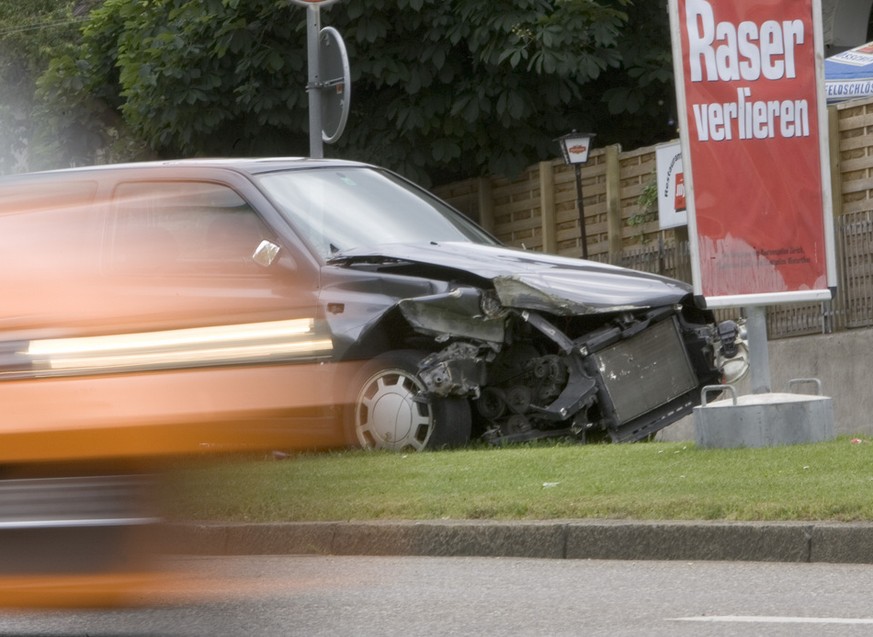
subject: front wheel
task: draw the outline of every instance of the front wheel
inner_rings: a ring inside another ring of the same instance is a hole
[[[410,350],[397,350],[380,355],[367,363],[356,377],[354,402],[349,411],[349,428],[356,443],[365,448],[399,451],[411,449],[416,451],[460,446],[469,442],[471,430],[471,415],[468,401],[463,398],[427,398],[423,384],[417,377],[418,365],[426,353]]]

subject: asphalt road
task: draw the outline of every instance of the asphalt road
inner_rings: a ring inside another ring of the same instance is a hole
[[[106,612],[8,613],[0,615],[0,636],[128,636],[233,637],[245,635],[314,637],[343,635],[390,637],[462,635],[511,636],[629,635],[664,636],[789,635],[793,637],[870,634],[873,629],[873,606],[869,603],[873,582],[873,567],[853,564],[801,563],[569,560],[481,557],[243,556],[176,558],[171,563],[187,573],[183,580],[165,588],[145,609]]]

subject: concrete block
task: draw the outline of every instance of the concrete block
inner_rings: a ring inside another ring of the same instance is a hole
[[[693,414],[696,444],[702,448],[762,447],[821,442],[835,438],[832,399],[824,396],[787,393],[748,394],[695,407]]]

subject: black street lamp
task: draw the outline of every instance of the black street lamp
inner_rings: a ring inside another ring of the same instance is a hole
[[[582,259],[588,259],[587,237],[582,189],[581,168],[588,160],[591,143],[595,133],[578,133],[574,131],[557,139],[560,144],[565,163],[574,166],[575,172],[577,208],[579,218],[580,236],[582,251]]]

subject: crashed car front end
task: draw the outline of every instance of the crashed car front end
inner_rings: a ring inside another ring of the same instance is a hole
[[[318,310],[327,323],[336,357],[362,367],[350,384],[343,387],[344,424],[353,445],[398,450],[459,446],[478,436],[495,443],[570,435],[582,440],[639,441],[683,417],[699,402],[702,387],[721,382],[726,362],[739,357],[738,330],[732,322],[719,326],[685,282],[591,261],[508,248],[456,210],[397,175],[370,167],[346,163],[287,171],[265,172],[258,180],[265,193],[319,261]]]
[[[474,433],[495,444],[569,435],[582,441],[608,439],[619,443],[643,440],[686,415],[699,403],[701,388],[722,382],[725,362],[738,356],[743,341],[738,325],[730,321],[716,324],[710,311],[697,307],[688,285],[666,278],[593,263],[480,246],[433,245],[426,247],[390,248],[390,255],[343,256],[347,268],[366,261],[372,272],[426,273],[445,287],[436,293],[399,299],[397,306],[411,332],[430,341],[430,353],[421,360],[417,374],[430,398],[468,398],[473,411]]]
[[[720,382],[722,374],[713,360],[723,344],[712,325],[689,322],[681,305],[638,313],[626,312],[616,316],[598,328],[578,335],[570,320],[567,333],[539,312],[508,310],[506,320],[513,337],[510,342],[455,343],[423,360],[420,373],[429,391],[438,396],[471,395],[479,416],[487,422],[484,437],[493,442],[528,440],[551,435],[572,435],[583,439],[600,431],[616,442],[641,440],[688,414],[698,402],[701,387]]]

